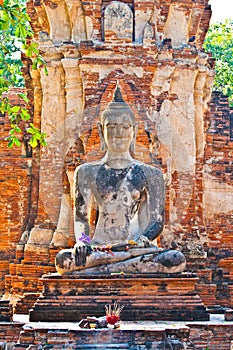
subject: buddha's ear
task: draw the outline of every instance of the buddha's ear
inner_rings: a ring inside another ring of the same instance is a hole
[[[131,152],[134,153],[135,151],[136,138],[138,130],[138,126],[136,123],[134,126],[134,130],[133,139],[131,143],[130,148]]]
[[[104,152],[104,150],[105,152],[107,148],[104,138],[103,129],[103,125],[99,122],[97,122],[98,134],[99,132],[100,140],[100,151]]]

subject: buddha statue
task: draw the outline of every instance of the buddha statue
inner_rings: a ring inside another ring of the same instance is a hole
[[[164,250],[157,246],[156,238],[161,234],[164,224],[164,212],[165,188],[163,174],[159,169],[136,160],[131,156],[136,137],[137,128],[133,111],[123,99],[120,89],[117,87],[114,95],[114,99],[102,114],[98,128],[102,145],[102,150],[106,150],[104,157],[98,161],[88,163],[78,166],[75,172],[75,183],[74,224],[76,244],[73,249],[63,249],[56,256],[56,266],[58,273],[87,274],[120,273],[175,273],[183,271],[186,263],[184,255],[176,250]]]

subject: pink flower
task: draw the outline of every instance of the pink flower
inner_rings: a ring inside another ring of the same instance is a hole
[[[88,245],[90,245],[91,241],[91,238],[87,235],[86,235],[84,231],[83,233],[82,231],[81,236],[79,239],[80,241]]]

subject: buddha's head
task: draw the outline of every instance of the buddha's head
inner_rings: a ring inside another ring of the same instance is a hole
[[[101,120],[101,132],[106,146],[108,150],[117,153],[122,153],[127,151],[131,148],[132,151],[135,140],[135,135],[136,127],[134,114],[130,107],[125,102],[122,97],[119,87],[117,87],[115,92],[113,101],[107,106],[106,110],[102,113]]]

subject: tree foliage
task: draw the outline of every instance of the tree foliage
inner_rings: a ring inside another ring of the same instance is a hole
[[[45,64],[45,62],[38,52],[37,43],[28,40],[34,35],[30,26],[30,19],[26,11],[25,0],[0,0],[0,111],[2,114],[7,113],[10,119],[11,127],[8,138],[8,147],[20,146],[19,134],[22,132],[21,125],[26,125],[26,131],[30,136],[29,144],[33,147],[35,147],[39,144],[46,145],[46,134],[43,133],[30,122],[31,117],[27,108],[28,100],[27,95],[19,92],[19,98],[23,100],[26,107],[11,105],[11,104],[6,94],[10,87],[20,87],[24,86],[24,80],[21,71],[22,64],[20,54],[21,50],[28,57],[31,59],[33,69],[37,69],[39,65]]]
[[[222,92],[229,97],[229,102],[233,107],[233,20],[229,19],[221,23],[215,23],[210,26],[205,40],[204,47],[206,51],[211,52],[213,56],[216,60],[216,67],[215,65],[216,74],[213,89]]]

